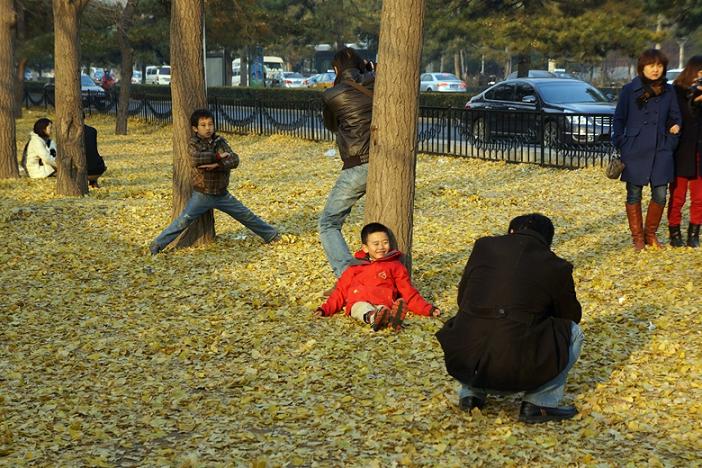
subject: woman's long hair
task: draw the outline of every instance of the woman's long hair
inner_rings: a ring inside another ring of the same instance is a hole
[[[702,55],[695,55],[689,59],[685,66],[683,70],[674,81],[674,85],[684,89],[690,88],[692,82],[696,79],[699,71],[702,70]]]
[[[45,140],[50,140],[50,136],[46,132],[47,127],[52,124],[51,120],[47,118],[40,118],[34,123],[33,130],[34,132]]]

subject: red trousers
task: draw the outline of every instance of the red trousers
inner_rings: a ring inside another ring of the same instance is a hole
[[[669,226],[679,226],[681,223],[682,213],[682,209],[685,203],[688,185],[690,189],[690,224],[702,224],[702,175],[695,178],[677,177],[670,185],[670,201],[668,207],[668,222]],[[700,155],[698,153],[697,158],[699,162]]]

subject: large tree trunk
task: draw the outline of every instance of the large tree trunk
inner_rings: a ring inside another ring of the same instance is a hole
[[[129,101],[131,80],[133,72],[133,51],[129,42],[128,34],[137,0],[128,0],[120,17],[117,25],[119,46],[121,55],[121,79],[119,96],[116,119],[116,135],[127,135]]]
[[[418,86],[425,4],[425,0],[384,0],[382,8],[378,60],[379,66],[375,84],[369,170],[365,218],[366,222],[380,222],[388,226],[393,232],[399,249],[405,254],[405,264],[411,272],[411,256],[417,141]]]
[[[88,193],[86,165],[83,136],[83,124],[80,79],[80,62],[79,19],[87,0],[53,0],[55,44],[55,100],[56,116],[52,132],[57,144],[57,193],[61,195],[80,196]]]
[[[17,158],[16,141],[14,80],[14,55],[16,16],[12,0],[0,0],[0,178],[14,178],[19,177]]]
[[[193,111],[200,108],[207,108],[204,68],[203,43],[203,26],[204,0],[173,0],[171,9],[170,38],[172,77],[171,85],[173,117],[173,145],[174,157],[173,186],[173,218],[179,215],[186,205],[192,193],[190,157],[188,151],[188,142],[192,132],[189,118]],[[175,243],[175,248],[210,242],[215,236],[213,212],[210,210],[187,229]]]

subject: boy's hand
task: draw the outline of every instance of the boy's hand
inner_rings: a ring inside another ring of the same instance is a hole
[[[676,124],[671,127],[669,131],[670,134],[676,135],[678,134],[680,130],[680,126]]]
[[[317,317],[322,317],[324,314],[323,310],[321,308],[317,308],[317,309],[313,311],[313,315]]]
[[[439,308],[435,307],[434,306],[430,312],[430,316],[433,317],[439,317],[441,314],[441,312]]]
[[[198,170],[199,169],[207,171],[211,171],[216,169],[220,166],[219,165],[218,163],[209,163],[211,164],[206,164],[198,166]]]

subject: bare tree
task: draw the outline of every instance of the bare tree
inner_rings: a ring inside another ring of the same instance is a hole
[[[379,65],[375,86],[366,209],[365,214],[366,222],[377,221],[388,226],[394,233],[399,249],[406,254],[405,265],[411,270],[411,254],[417,144],[418,88],[425,5],[425,0],[385,0],[382,8],[378,59]]]
[[[172,93],[174,170],[173,175],[173,205],[172,218],[177,217],[186,205],[192,193],[190,157],[188,151],[188,142],[192,133],[189,117],[195,109],[207,107],[204,68],[203,43],[203,30],[204,0],[173,0],[171,6],[170,40],[172,73],[171,92]],[[213,211],[209,210],[187,229],[176,242],[175,248],[210,242],[215,236]]]
[[[54,57],[55,61],[55,88],[56,116],[54,124],[54,134],[57,144],[57,193],[61,195],[80,196],[87,194],[88,190],[85,153],[83,139],[83,123],[80,80],[80,44],[79,37],[80,17],[89,0],[53,0],[54,29],[55,39]]]
[[[130,92],[131,79],[133,71],[133,50],[129,42],[128,32],[131,25],[134,12],[138,0],[128,0],[117,22],[117,29],[119,46],[121,54],[121,73],[122,77],[120,87],[119,97],[116,120],[116,134],[123,135],[127,135],[128,117],[128,112]]]
[[[16,141],[15,108],[15,98],[14,91],[15,87],[14,60],[15,30],[17,22],[17,17],[14,7],[13,0],[0,0],[0,178],[15,178],[19,176],[17,160]]]

